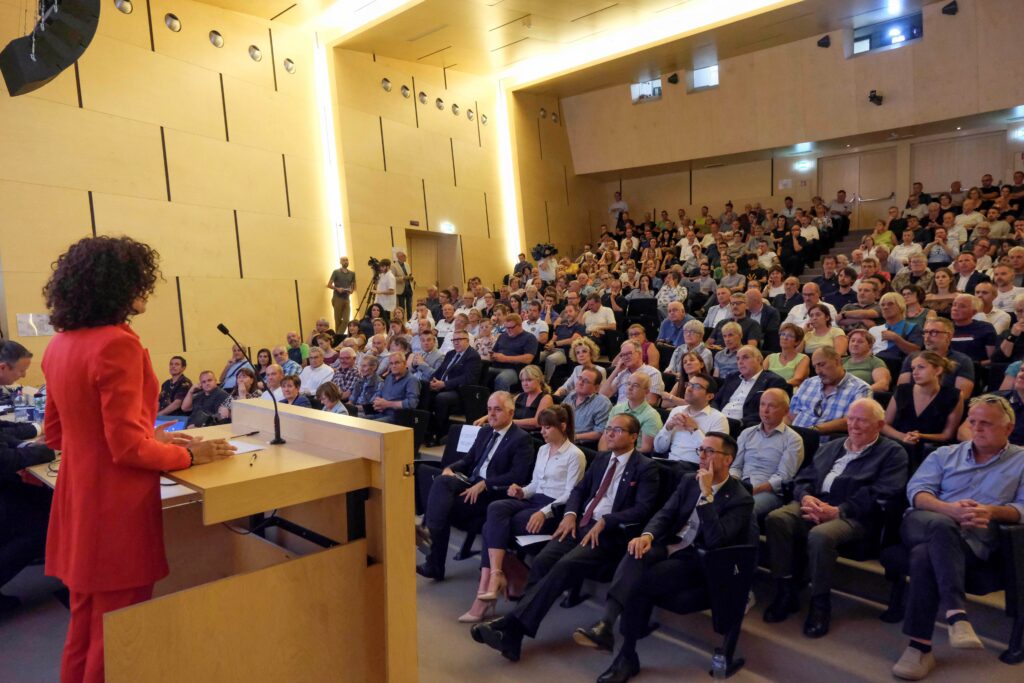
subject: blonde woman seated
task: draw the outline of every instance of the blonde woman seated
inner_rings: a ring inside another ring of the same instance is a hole
[[[804,337],[803,348],[804,353],[810,355],[820,347],[831,347],[841,356],[846,355],[848,343],[845,333],[841,328],[832,326],[832,319],[830,311],[826,305],[820,303],[808,308],[808,320]]]
[[[691,377],[701,373],[707,373],[707,367],[703,356],[695,351],[688,351],[682,355],[679,377],[673,386],[671,392],[661,392],[661,408],[666,409],[671,409],[685,404],[684,398],[685,388]]]
[[[705,330],[703,324],[700,320],[690,320],[683,325],[683,344],[678,345],[674,350],[664,374],[679,376],[681,372],[682,357],[689,352],[697,353],[701,358],[706,368],[710,368],[713,364],[713,353],[705,346],[703,337]]]
[[[872,392],[884,392],[889,390],[892,379],[890,370],[884,361],[874,355],[872,349],[877,340],[870,331],[863,329],[853,329],[848,336],[848,346],[849,356],[843,359],[843,368],[849,373],[869,384]]]
[[[798,387],[809,376],[810,368],[810,359],[808,355],[800,352],[799,348],[805,337],[804,330],[792,323],[785,323],[780,328],[778,336],[780,352],[770,354],[763,360],[763,369],[771,371],[783,378],[792,387]]]
[[[570,347],[570,354],[577,364],[569,377],[558,390],[554,392],[554,396],[561,397],[569,395],[574,391],[576,382],[581,372],[585,369],[594,369],[599,373],[602,383],[606,377],[606,371],[604,367],[594,364],[600,354],[600,350],[595,342],[588,337],[579,337],[573,341]]]
[[[527,365],[520,371],[519,376],[522,392],[515,397],[513,423],[528,432],[535,432],[540,428],[536,418],[542,411],[552,406],[553,402],[549,387],[545,381],[543,373],[537,365]],[[474,424],[480,426],[487,422],[486,415],[477,420]]]
[[[315,394],[316,399],[322,403],[324,412],[347,415],[348,412],[343,403],[341,391],[337,385],[332,382],[326,382],[318,387]]]
[[[953,370],[955,366],[950,360],[930,351],[923,351],[915,356],[911,363],[912,383],[898,385],[887,407],[882,434],[903,443],[909,455],[912,469],[923,460],[925,442],[943,445],[954,441],[962,416],[963,404],[959,390],[954,385],[943,385],[942,380],[944,374]]]
[[[574,430],[572,411],[561,404],[544,410],[538,417],[541,434],[545,442],[539,450],[529,486],[513,483],[506,492],[510,499],[497,501],[488,506],[486,521],[482,530],[483,546],[478,594],[470,610],[458,619],[463,623],[475,623],[481,621],[492,611],[500,594],[521,595],[525,585],[510,587],[506,574],[507,565],[514,563],[519,571],[513,572],[525,577],[525,572],[514,555],[507,555],[506,551],[515,535],[526,534],[550,534],[561,520],[554,516],[552,508],[567,501],[575,485],[581,480],[586,468],[585,455],[573,444]]]

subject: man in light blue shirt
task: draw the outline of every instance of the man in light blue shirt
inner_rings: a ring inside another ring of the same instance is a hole
[[[414,409],[418,406],[420,389],[419,381],[408,370],[405,355],[401,352],[396,352],[391,354],[388,360],[389,368],[389,374],[380,386],[371,402],[376,414],[365,416],[373,419],[385,422],[394,422],[396,409]]]
[[[783,422],[791,403],[785,390],[774,388],[764,391],[760,399],[759,412],[761,423],[743,430],[739,437],[737,455],[730,468],[731,475],[751,485],[755,503],[754,513],[759,519],[784,504],[781,490],[784,483],[793,479],[803,460],[805,447],[800,436]]]
[[[1013,410],[1003,397],[990,394],[972,400],[967,419],[972,435],[972,440],[940,448],[927,457],[907,485],[907,495],[912,508],[904,518],[901,534],[910,552],[910,581],[903,632],[910,637],[910,643],[892,670],[895,676],[916,680],[925,676],[935,665],[930,643],[939,606],[944,606],[951,647],[977,650],[983,647],[966,616],[965,567],[987,561],[998,546],[998,535],[994,523],[1015,524],[1024,519],[1024,448],[1008,443],[1015,421]]]
[[[294,375],[299,376],[302,370],[301,366],[289,357],[287,351],[284,346],[275,346],[272,351],[272,355],[274,362],[281,366],[284,376]]]
[[[858,399],[870,397],[870,385],[844,370],[840,355],[831,347],[819,347],[812,355],[812,361],[816,374],[803,382],[793,396],[787,421],[792,426],[810,428],[824,435],[847,431],[846,416],[852,403]]]

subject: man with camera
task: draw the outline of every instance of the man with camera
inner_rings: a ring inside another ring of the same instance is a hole
[[[397,305],[397,285],[395,276],[391,270],[391,260],[385,259],[378,260],[372,257],[367,264],[376,268],[379,275],[375,291],[375,302],[383,308],[389,321],[391,313]]]

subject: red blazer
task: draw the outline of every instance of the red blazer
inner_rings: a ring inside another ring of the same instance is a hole
[[[48,446],[61,452],[61,464],[50,517],[46,554],[46,574],[59,577],[71,590],[86,593],[113,591],[151,584],[167,575],[168,569],[163,542],[160,471],[187,468],[191,462],[186,448],[157,442],[153,434],[159,387],[149,356],[135,332],[126,324],[74,330],[57,334],[48,345],[41,365],[48,384],[44,432]]]

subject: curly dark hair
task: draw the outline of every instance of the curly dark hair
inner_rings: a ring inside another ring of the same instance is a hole
[[[158,280],[162,279],[158,266],[159,254],[149,246],[127,237],[98,236],[82,239],[72,245],[53,265],[53,273],[42,291],[50,314],[50,322],[59,331],[124,323],[135,312],[132,305],[137,298],[146,297],[152,293]]]

